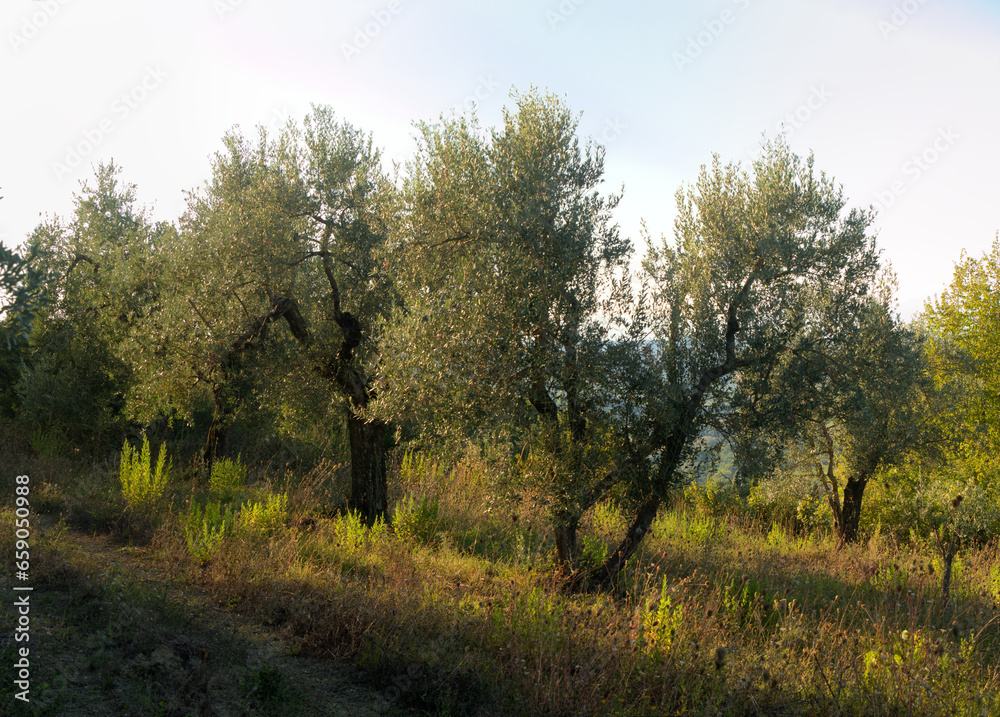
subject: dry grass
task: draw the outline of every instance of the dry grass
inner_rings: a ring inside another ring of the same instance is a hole
[[[396,526],[365,529],[353,517],[336,512],[344,477],[342,467],[324,466],[299,479],[257,484],[255,496],[287,490],[290,507],[286,529],[263,537],[229,536],[206,566],[191,559],[179,524],[185,490],[190,500],[198,496],[196,485],[178,488],[172,518],[161,521],[152,545],[177,578],[195,582],[222,603],[280,631],[304,653],[354,662],[397,704],[447,714],[489,714],[974,715],[999,713],[1000,632],[996,601],[1000,596],[997,544],[963,553],[949,605],[940,600],[940,568],[929,548],[896,544],[877,536],[867,544],[838,551],[827,535],[800,535],[738,515],[715,516],[680,504],[659,517],[639,556],[609,593],[565,594],[553,579],[551,549],[542,508],[529,502],[513,505],[491,498],[494,482],[482,464],[472,459],[448,470],[429,462],[399,469]],[[625,516],[613,505],[603,504],[586,516],[584,558],[598,560],[623,528]]]

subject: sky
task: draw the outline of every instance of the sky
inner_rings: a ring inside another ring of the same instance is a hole
[[[579,134],[606,146],[606,191],[625,190],[615,218],[640,251],[642,221],[654,237],[672,237],[676,192],[718,153],[723,161],[751,162],[763,140],[783,132],[795,153],[815,155],[816,166],[841,183],[848,205],[878,210],[872,230],[899,280],[899,311],[907,319],[947,285],[962,250],[976,257],[989,249],[1000,228],[1000,0],[738,0],[702,1],[510,0],[502,3],[449,0],[344,0],[326,5],[295,0],[176,0],[166,3],[5,0],[0,7],[0,95],[5,103],[0,124],[0,243],[17,247],[43,218],[71,214],[73,198],[98,162],[114,160],[154,220],[175,220],[183,210],[185,191],[199,188],[210,176],[211,158],[234,125],[250,135],[259,124],[276,130],[289,119],[301,120],[313,104],[330,104],[339,117],[372,134],[389,162],[405,163],[416,150],[414,123],[475,109],[483,127],[497,126],[514,90],[537,88],[559,94],[580,117]]]

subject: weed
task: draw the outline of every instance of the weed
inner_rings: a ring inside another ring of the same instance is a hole
[[[266,666],[261,668],[246,681],[245,690],[247,697],[268,706],[275,706],[279,705],[287,700],[289,687],[282,673],[273,667]]]
[[[228,505],[224,510],[216,500],[200,507],[194,501],[190,505],[184,525],[184,534],[190,554],[203,566],[209,563],[218,550],[223,540],[232,527],[234,522],[232,512]]]
[[[645,612],[643,616],[643,635],[645,642],[654,652],[662,654],[668,652],[680,633],[681,628],[684,622],[684,609],[681,603],[674,604],[669,593],[668,579],[664,576],[658,600],[654,608]]]
[[[430,545],[434,540],[441,522],[439,499],[435,497],[424,495],[418,499],[411,495],[401,505],[397,505],[394,518],[394,527],[396,536],[402,540],[411,540]]]
[[[162,497],[169,479],[171,465],[167,460],[166,444],[161,444],[155,467],[151,465],[150,449],[148,437],[144,436],[141,450],[137,451],[126,441],[122,447],[120,463],[120,478],[122,494],[130,508],[142,510],[150,509]]]
[[[238,455],[237,459],[221,458],[213,463],[209,482],[209,486],[213,497],[224,503],[232,501],[244,487],[247,471],[246,467]]]
[[[272,534],[281,528],[286,523],[288,510],[286,494],[268,495],[264,502],[249,502],[242,505],[239,511],[238,526],[243,533],[252,536],[264,536]]]

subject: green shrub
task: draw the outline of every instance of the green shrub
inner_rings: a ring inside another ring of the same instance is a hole
[[[440,487],[446,480],[448,471],[440,461],[423,453],[407,450],[401,458],[399,473],[400,480],[403,486],[414,488],[420,486],[427,486]]]
[[[1000,489],[994,475],[978,475],[970,466],[959,460],[950,466],[932,471],[923,471],[914,467],[904,467],[889,470],[866,493],[861,518],[861,530],[869,535],[878,527],[881,531],[893,533],[900,542],[920,542],[932,540],[936,528],[940,527],[952,513],[952,501],[958,496],[962,496],[960,509],[955,512],[954,521],[950,528],[955,538],[964,544],[985,544],[1000,534]]]
[[[215,554],[226,535],[231,530],[234,523],[232,510],[227,506],[224,510],[218,501],[208,503],[201,507],[193,502],[189,508],[184,525],[184,533],[190,554],[203,565],[207,564]]]
[[[797,529],[813,530],[833,526],[833,514],[830,508],[822,485],[816,476],[805,471],[783,470],[761,480],[751,488],[747,501],[748,506],[765,522],[795,525]]]
[[[357,511],[348,511],[334,518],[333,527],[336,544],[348,551],[356,550],[362,547],[367,539],[367,527]]]
[[[731,482],[722,480],[703,483],[692,483],[684,487],[683,496],[685,504],[691,507],[696,515],[708,517],[717,517],[726,514],[735,514],[741,512],[744,508],[744,501],[739,492],[738,487]]]
[[[161,445],[155,467],[151,466],[150,448],[148,438],[144,435],[141,451],[134,449],[127,441],[123,444],[120,463],[120,478],[123,496],[129,506],[134,509],[148,508],[161,498],[166,487],[171,469],[171,463],[167,461],[166,443]]]
[[[267,535],[284,526],[287,516],[287,498],[285,494],[269,495],[264,502],[248,502],[241,507],[239,512],[238,523],[240,530],[245,534],[252,535]]]
[[[646,644],[653,650],[662,654],[668,652],[678,635],[684,622],[684,613],[683,604],[673,604],[668,589],[668,579],[664,576],[658,601],[654,608],[646,611],[643,616],[643,634]]]
[[[212,495],[222,502],[231,502],[244,487],[247,470],[240,457],[235,460],[221,458],[213,463],[209,483]]]
[[[62,456],[65,452],[65,439],[56,432],[51,430],[46,432],[41,428],[37,428],[31,436],[30,441],[33,452],[41,458],[57,457]]]
[[[436,535],[441,520],[439,501],[436,497],[421,496],[418,500],[415,496],[410,495],[396,507],[393,524],[396,536],[403,540],[413,540],[427,544],[431,543]]]

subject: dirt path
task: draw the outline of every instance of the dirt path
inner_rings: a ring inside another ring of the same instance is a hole
[[[293,654],[273,630],[213,604],[201,590],[173,579],[143,548],[117,546],[108,536],[86,535],[60,525],[49,516],[35,516],[33,543],[54,546],[33,555],[31,606],[31,707],[16,701],[8,679],[0,689],[0,714],[13,704],[12,714],[100,716],[123,715],[149,716],[330,715],[364,717],[411,714],[365,683],[363,676],[351,666]],[[12,631],[5,630],[0,645],[4,665],[16,661]],[[13,624],[12,601],[5,599],[1,612],[5,626]]]

